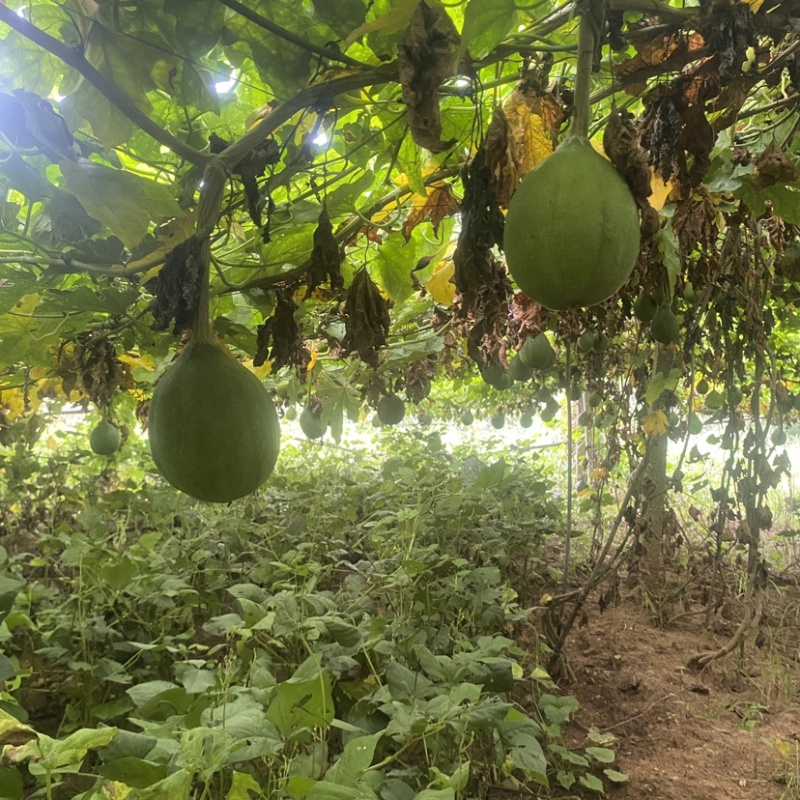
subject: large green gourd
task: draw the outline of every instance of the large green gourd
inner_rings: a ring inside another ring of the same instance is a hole
[[[188,343],[179,357],[157,384],[150,405],[148,427],[152,455],[159,470],[174,487],[197,499],[212,502],[228,502],[253,492],[269,477],[276,463],[280,445],[280,426],[273,403],[261,382],[215,341],[201,335]]]
[[[635,201],[626,183],[609,162],[596,152],[588,140],[580,136],[570,136],[552,154],[527,174],[511,199],[505,224],[504,247],[508,268],[520,289],[529,297],[547,307],[556,310],[593,305],[606,299],[616,292],[628,278],[635,264],[639,249],[639,216]]]

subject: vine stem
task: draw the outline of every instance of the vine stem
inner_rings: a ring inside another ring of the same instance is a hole
[[[591,79],[597,43],[597,22],[593,13],[595,3],[591,3],[591,7],[584,10],[580,17],[574,99],[574,115],[570,135],[588,138],[591,113]]]
[[[564,555],[564,565],[562,591],[566,592],[568,588],[571,550],[573,484],[573,432],[572,409],[572,391],[573,387],[572,374],[572,359],[571,342],[567,339],[565,351],[566,362],[567,388],[566,392],[567,398],[566,402],[567,416],[567,483],[566,516]]]

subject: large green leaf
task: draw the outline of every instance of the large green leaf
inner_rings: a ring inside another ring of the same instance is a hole
[[[410,297],[413,292],[413,285],[411,273],[416,263],[416,247],[413,239],[406,243],[402,233],[398,232],[392,234],[385,239],[379,249],[371,270],[376,281],[394,302],[401,303]]]
[[[513,28],[517,14],[515,0],[469,0],[465,11],[461,45],[463,51],[469,50],[472,59],[481,59],[493,50],[506,36]]]
[[[76,162],[64,162],[61,167],[69,191],[74,194],[91,215],[102,222],[130,248],[139,243],[147,233],[150,220],[161,220],[181,215],[181,209],[167,186],[123,170],[117,170],[81,158]]]

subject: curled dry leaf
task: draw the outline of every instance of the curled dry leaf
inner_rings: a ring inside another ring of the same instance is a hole
[[[87,331],[77,335],[74,344],[64,342],[59,352],[59,363],[56,371],[62,382],[62,390],[67,398],[77,386],[101,410],[109,408],[117,392],[132,389],[133,381],[129,365],[119,360],[114,342],[99,331]]]
[[[639,209],[641,217],[641,233],[644,238],[649,238],[655,235],[661,227],[658,213],[650,204],[648,199],[652,193],[652,174],[647,162],[647,156],[640,144],[639,135],[627,111],[620,112],[613,106],[603,138],[603,146],[607,156],[627,182]]]
[[[710,165],[710,154],[716,139],[715,132],[705,115],[703,102],[691,102],[687,97],[687,90],[696,90],[692,75],[680,77],[671,83],[659,87],[644,98],[645,110],[640,126],[641,135],[640,141],[648,156],[648,161],[666,183],[672,178],[680,187],[682,196],[699,185]],[[693,157],[690,168],[687,154]]]
[[[462,227],[454,255],[454,281],[457,291],[455,305],[456,313],[467,329],[468,352],[481,368],[494,361],[504,359],[505,349],[504,339],[508,324],[508,300],[513,290],[504,268],[493,255],[492,247],[502,245],[504,220],[494,193],[491,173],[486,163],[485,149],[481,146],[472,162],[465,168],[463,177],[464,195],[462,202]]]
[[[506,207],[519,183],[526,173],[553,152],[563,117],[563,110],[557,99],[551,94],[518,86],[501,107],[495,109],[484,143],[487,164],[492,174],[497,202]]]
[[[747,57],[748,48],[756,46],[757,42],[755,17],[747,3],[709,3],[702,6],[700,30],[710,52],[719,55],[719,74],[723,83],[727,83],[739,72]]]
[[[436,359],[423,358],[416,361],[412,364],[406,373],[404,380],[405,391],[408,398],[411,402],[417,404],[429,396],[431,389],[431,380],[435,372],[437,363]]]
[[[253,367],[259,367],[268,360],[272,361],[271,371],[275,372],[285,366],[295,366],[301,376],[305,375],[310,359],[310,354],[305,346],[302,332],[295,317],[298,307],[288,289],[276,293],[276,308],[272,316],[257,328],[257,352],[253,359]]]
[[[355,276],[348,290],[344,310],[346,333],[342,348],[347,352],[357,351],[361,359],[370,366],[378,366],[378,350],[385,345],[390,325],[389,304],[371,278],[367,270],[363,268]]]
[[[620,112],[613,106],[603,137],[603,146],[606,154],[619,173],[624,177],[637,203],[644,201],[651,195],[651,174],[647,162],[647,156],[640,144],[638,133],[632,121],[631,115],[626,111]]]
[[[168,255],[162,268],[156,277],[145,284],[155,297],[151,307],[154,319],[153,328],[158,331],[167,329],[173,321],[173,332],[177,334],[187,328],[191,327],[196,317],[201,296],[203,268],[204,260],[210,257],[208,240],[199,241],[194,235],[176,246]]]
[[[398,57],[399,79],[402,89],[402,99],[408,110],[409,128],[415,143],[434,153],[443,152],[453,145],[453,141],[441,141],[442,129],[438,95],[438,90],[442,82],[454,74],[460,38],[457,29],[444,8],[440,6],[431,7],[423,0],[419,4],[399,44]]]
[[[752,181],[754,188],[758,191],[778,183],[788,183],[796,181],[800,176],[797,168],[784,153],[774,137],[768,146],[756,161],[756,173]]]
[[[438,233],[438,229],[442,220],[457,213],[459,209],[458,202],[449,184],[443,181],[439,181],[430,186],[425,202],[414,206],[405,221],[402,230],[404,238],[408,241],[414,229],[425,220],[430,221],[435,235]]]
[[[314,243],[308,277],[308,296],[318,286],[329,278],[331,288],[335,290],[343,287],[343,280],[340,269],[342,260],[342,254],[338,243],[335,238],[326,203],[324,203],[320,214],[317,227],[313,236]]]

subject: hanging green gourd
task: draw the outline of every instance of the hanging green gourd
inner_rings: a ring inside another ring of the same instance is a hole
[[[588,306],[604,301],[618,290],[630,276],[639,253],[640,225],[637,205],[626,182],[607,159],[596,152],[589,140],[591,71],[597,44],[595,29],[597,23],[585,12],[580,22],[573,122],[569,135],[554,152],[525,176],[511,199],[505,223],[504,248],[508,269],[521,290],[531,299],[555,310]]]
[[[280,444],[280,428],[277,413],[270,397],[260,380],[240,363],[213,335],[209,321],[208,272],[210,251],[207,240],[202,246],[201,295],[190,339],[179,356],[156,385],[149,408],[148,432],[151,451],[157,468],[174,487],[197,499],[212,502],[228,502],[254,492],[271,474],[278,456]]]

